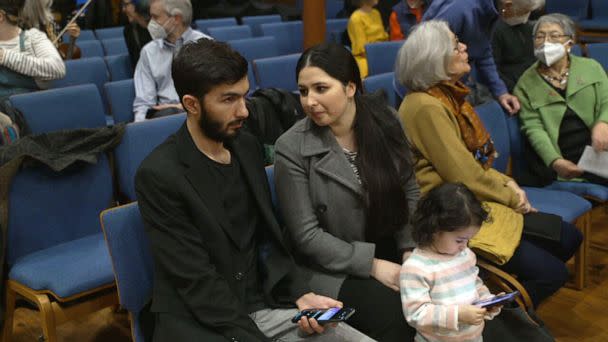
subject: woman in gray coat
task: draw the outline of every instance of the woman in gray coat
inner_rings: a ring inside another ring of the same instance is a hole
[[[275,165],[275,177],[279,206],[293,244],[299,264],[311,270],[310,287],[317,293],[336,298],[357,312],[348,322],[367,335],[382,341],[401,341],[412,340],[414,332],[403,319],[399,291],[399,273],[404,256],[414,247],[409,222],[410,213],[414,210],[419,193],[412,169],[407,141],[396,115],[379,97],[362,94],[359,70],[353,56],[341,45],[325,43],[306,50],[298,62],[296,70],[302,105],[307,116],[279,138],[276,144]]]

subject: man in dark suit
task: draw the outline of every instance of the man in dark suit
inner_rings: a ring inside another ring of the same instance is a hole
[[[172,62],[172,75],[176,90],[187,113],[186,123],[143,161],[137,173],[135,182],[139,204],[154,255],[155,275],[151,310],[156,316],[154,341],[271,341],[298,341],[309,335],[305,340],[322,341],[365,341],[369,338],[345,324],[325,328],[312,319],[303,318],[297,325],[290,322],[299,309],[342,306],[340,302],[327,297],[316,295],[308,290],[307,277],[295,264],[273,212],[263,161],[262,151],[255,137],[239,131],[248,115],[244,100],[249,89],[246,60],[226,44],[204,39],[184,45]]]

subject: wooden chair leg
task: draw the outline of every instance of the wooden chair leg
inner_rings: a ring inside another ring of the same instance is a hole
[[[56,325],[55,318],[52,306],[48,296],[41,294],[37,294],[36,299],[37,303],[40,310],[41,320],[45,342],[57,342]]]
[[[13,331],[13,323],[15,311],[16,293],[7,283],[6,288],[6,299],[5,318],[2,341],[7,342],[12,341]]]
[[[574,289],[578,290],[582,290],[584,288],[587,277],[586,278],[587,270],[587,263],[589,231],[588,226],[589,217],[589,212],[578,218],[575,224],[578,229],[580,230],[583,235],[583,241],[577,251],[574,257],[574,267],[575,271],[573,283],[571,285]]]

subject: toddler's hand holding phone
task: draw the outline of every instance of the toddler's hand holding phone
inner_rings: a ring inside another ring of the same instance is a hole
[[[473,305],[458,305],[458,322],[473,325],[479,325],[483,323],[485,315],[487,311],[485,308],[481,308]]]

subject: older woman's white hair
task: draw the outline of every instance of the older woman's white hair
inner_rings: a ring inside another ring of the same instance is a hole
[[[160,1],[163,3],[165,11],[172,16],[178,15],[178,14],[182,16],[183,24],[186,26],[190,26],[192,19],[192,6],[190,0],[152,0],[155,1]]]
[[[403,44],[398,53],[395,69],[397,78],[400,83],[412,91],[423,91],[444,80],[448,80],[449,76],[447,72],[447,67],[456,47],[454,42],[450,35],[450,30],[446,22],[437,20],[431,20],[419,24],[414,27]]]
[[[533,28],[533,35],[535,36],[539,28],[543,24],[556,24],[561,27],[565,35],[569,36],[574,43],[576,40],[576,29],[573,20],[569,17],[563,14],[558,13],[554,13],[541,16],[535,24]]]

